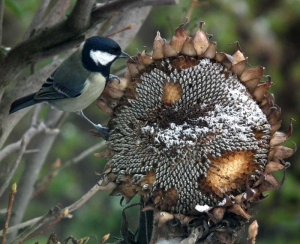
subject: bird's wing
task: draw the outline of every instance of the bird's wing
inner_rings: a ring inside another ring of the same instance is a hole
[[[85,87],[85,82],[88,77],[90,73],[82,66],[81,62],[80,53],[75,53],[58,67],[56,71],[50,76],[42,86],[40,90],[35,95],[34,99],[40,101],[45,101],[61,99],[75,97],[79,96],[83,91]]]
[[[61,89],[55,83],[54,78],[54,74],[50,76],[42,86],[40,90],[35,94],[34,99],[40,101],[45,101],[54,100],[67,98],[71,97]]]

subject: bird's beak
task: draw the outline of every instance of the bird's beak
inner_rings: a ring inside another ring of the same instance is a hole
[[[131,58],[127,53],[122,51],[120,55],[119,54],[118,58]]]

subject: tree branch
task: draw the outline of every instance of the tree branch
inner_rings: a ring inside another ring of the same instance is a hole
[[[40,9],[35,17],[32,22],[32,23],[27,32],[27,38],[28,38],[39,33],[43,29],[51,27],[58,23],[64,19],[65,19],[66,14],[71,5],[71,0],[57,1],[55,3],[52,7],[50,7],[51,3],[46,4],[48,3],[46,2],[51,2],[51,0],[45,0],[40,7]],[[38,13],[41,12],[41,14]]]
[[[106,141],[102,141],[98,143],[89,148],[82,152],[78,155],[71,159],[67,161],[61,166],[59,162],[59,166],[55,167],[48,175],[46,175],[38,186],[34,194],[33,193],[33,197],[37,195],[41,192],[45,191],[52,181],[54,177],[55,177],[63,170],[80,162],[88,156],[94,153],[99,150],[103,149],[106,145]]]
[[[41,132],[52,133],[52,129],[51,131],[42,121],[41,123],[37,124],[36,117],[35,113],[34,113],[32,121],[31,126],[24,134],[21,139],[16,142],[13,143],[8,145],[0,151],[0,162],[7,157],[22,148],[23,144],[24,144],[26,148],[29,143],[30,143],[31,139]],[[1,193],[0,195],[1,197]]]
[[[7,234],[9,234],[14,231],[19,231],[17,230],[22,229],[35,224],[36,223],[40,220],[41,220],[43,216],[39,216],[41,217],[37,217],[21,223],[17,225],[12,226],[7,229]],[[3,234],[3,230],[0,231],[0,236],[4,235]]]
[[[15,212],[12,218],[11,223],[14,225],[19,224],[22,220],[31,198],[34,191],[34,186],[42,168],[45,162],[49,152],[58,134],[59,133],[53,134],[41,134],[36,142],[39,147],[39,152],[33,155],[33,157],[28,164],[27,162],[24,172],[20,181],[20,187],[19,192],[16,199],[15,208]],[[52,110],[49,116],[53,121],[52,123],[48,121],[47,126],[51,128],[59,128],[56,126],[63,114],[64,113],[60,111]],[[17,233],[13,232],[10,237],[10,240],[14,238]]]
[[[4,182],[0,188],[0,196],[2,196],[9,184],[19,165],[22,159],[24,153],[27,147],[27,146],[32,139],[34,137],[40,133],[43,132],[47,133],[51,133],[56,132],[56,130],[52,130],[47,127],[46,127],[44,123],[41,123],[37,126],[31,126],[28,130],[19,141],[16,142],[5,147],[0,153],[0,161],[2,160],[13,153],[19,150],[19,153],[17,159],[14,164],[10,171],[6,176],[4,180]]]
[[[98,143],[89,148],[82,152],[80,154],[73,158],[69,160],[65,163],[63,165],[61,168],[62,169],[64,169],[71,166],[76,164],[81,161],[88,156],[97,151],[104,148],[107,144],[106,145],[106,141],[102,141]]]
[[[0,107],[0,124],[2,125],[0,129],[0,137],[4,133],[3,128],[4,130],[3,124],[9,108],[9,104],[13,101],[14,97],[11,92],[8,95],[5,91],[7,88],[8,84],[14,89],[18,78],[21,73],[28,65],[41,59],[47,57],[60,53],[64,49],[73,47],[82,42],[82,35],[89,30],[93,29],[95,25],[104,20],[111,17],[113,12],[119,11],[134,4],[141,6],[147,3],[140,0],[118,0],[106,4],[94,9],[90,15],[90,24],[78,32],[78,29],[70,28],[69,23],[70,20],[63,21],[47,29],[38,33],[27,40],[21,43],[12,50],[11,50],[0,64],[0,89],[1,93],[0,98],[1,102]],[[169,2],[169,0],[162,0],[161,3]],[[3,97],[2,97],[4,93],[5,100]]]
[[[17,192],[17,185],[18,184],[14,183],[11,188],[10,194],[9,195],[9,199],[7,211],[6,218],[3,230],[3,233],[2,244],[6,244],[7,242],[6,236],[8,228],[12,214],[12,211],[16,194]]]
[[[91,14],[90,16],[93,7],[96,1],[94,0],[77,0],[77,2],[68,20],[68,26],[76,32],[79,32],[87,28],[90,24],[90,20]]]
[[[21,43],[7,54],[0,64],[0,101],[1,99],[0,108],[0,137],[5,133],[4,128],[5,120],[9,108],[9,104],[15,99],[12,92],[5,92],[9,83],[11,89],[15,89],[18,77],[24,69],[31,63],[45,57],[45,51],[47,56],[50,56],[62,52],[61,46],[64,48],[71,48],[83,41],[82,34],[86,31],[93,28],[92,24],[80,32],[69,27],[66,20],[65,20],[43,31],[38,33],[27,40]],[[96,10],[102,13],[101,19],[105,19],[107,16],[110,17],[110,13],[120,9],[116,9],[109,11],[104,8],[105,12],[101,11],[102,7]],[[132,1],[125,1],[121,6],[123,7],[125,3],[129,4]],[[95,17],[93,21],[96,21]]]
[[[66,20],[50,28],[45,30],[23,42],[9,52],[7,56],[0,65],[0,88],[2,89],[10,82],[14,83],[16,78],[25,67],[32,62],[37,60],[43,56],[42,53],[51,50],[51,55],[57,54],[57,48],[59,45],[67,45],[71,43],[70,47],[71,47],[79,43],[78,36],[82,35],[86,31],[91,28],[97,23],[110,16],[112,12],[118,11],[124,7],[139,0],[123,0],[121,1],[114,1],[114,2],[100,7],[91,13],[91,24],[87,26],[79,31],[74,26],[70,26],[70,20]],[[76,17],[76,12],[72,15]],[[78,42],[74,41],[78,39]]]
[[[39,89],[41,85],[45,78],[50,76],[53,72],[64,60],[60,58],[54,58],[53,62],[47,66],[35,73],[27,77],[22,78],[17,80],[17,84],[14,88],[13,95],[14,99],[23,96]],[[4,143],[5,143],[6,139],[16,125],[31,109],[26,109],[10,115],[3,121],[2,128],[5,128],[0,138],[0,149]],[[10,98],[5,96],[4,95],[3,101],[3,105],[0,109],[7,110],[10,105]],[[64,52],[64,56],[68,57],[73,51],[68,50],[70,51]],[[8,93],[11,97],[11,92],[7,92]],[[0,169],[1,171],[1,166]]]
[[[28,38],[33,35],[37,28],[37,26],[39,26],[42,21],[42,20],[46,13],[47,8],[48,8],[51,1],[52,0],[44,0],[40,5],[40,6],[33,19],[31,23],[24,36],[25,41]]]
[[[79,29],[71,24],[75,21],[75,17],[79,13],[87,13],[90,8],[91,1],[89,1],[88,8],[84,8],[84,10],[77,10],[76,6],[72,13],[71,18],[56,25],[32,37],[18,45],[17,47],[10,51],[4,61],[0,66],[0,88],[4,87],[8,84],[9,80],[16,78],[19,72],[31,62],[39,58],[44,51],[53,49],[52,55],[56,54],[55,47],[63,44],[67,44],[77,39],[81,35],[96,24],[111,16],[112,13],[120,10],[133,4],[138,4],[142,6],[148,3],[146,2],[138,0],[118,0],[104,5],[97,8],[91,13],[90,20],[90,25],[86,24],[85,28],[79,30]],[[88,17],[83,18],[82,23],[86,22],[90,18]],[[163,4],[166,2],[170,4],[170,0],[159,1]],[[78,1],[78,6],[82,6],[84,1]],[[76,42],[71,45],[75,45]],[[16,70],[20,71],[16,72]]]
[[[110,182],[106,185],[102,185],[102,180],[100,180],[86,193],[79,199],[73,203],[66,207],[62,209],[60,209],[56,207],[48,212],[46,215],[36,218],[35,217],[36,222],[31,226],[18,235],[16,239],[11,242],[14,243],[21,243],[33,233],[38,230],[44,226],[53,222],[57,222],[65,218],[69,218],[73,216],[71,214],[80,208],[92,198],[96,193],[100,191],[104,191],[111,192],[116,186],[115,184]],[[10,227],[7,231],[12,231],[9,229],[13,228],[15,229],[15,226]],[[2,234],[1,230],[0,234]]]

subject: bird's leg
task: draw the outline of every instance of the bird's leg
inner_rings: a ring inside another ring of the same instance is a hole
[[[96,124],[89,119],[83,112],[82,110],[77,113],[77,114],[83,118],[90,123],[105,140],[108,140],[109,134],[109,130],[108,128],[103,126],[100,124]]]

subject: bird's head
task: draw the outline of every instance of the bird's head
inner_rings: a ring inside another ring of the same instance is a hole
[[[109,38],[94,36],[87,39],[84,44],[82,51],[82,62],[84,67],[88,70],[94,72],[100,72],[106,77],[108,77],[110,69],[111,64],[118,58],[128,58],[129,55],[122,51],[118,43],[113,40]]]

